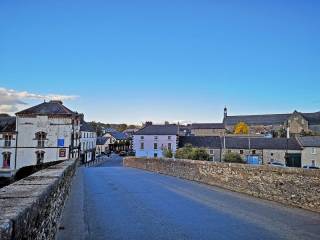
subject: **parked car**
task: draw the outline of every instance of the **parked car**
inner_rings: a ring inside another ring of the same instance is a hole
[[[282,163],[278,162],[270,162],[269,164],[270,166],[279,167],[286,167],[286,165]]]
[[[119,156],[127,156],[127,152],[125,151],[121,151],[119,154]]]
[[[304,169],[320,169],[319,167],[313,166],[303,166]]]

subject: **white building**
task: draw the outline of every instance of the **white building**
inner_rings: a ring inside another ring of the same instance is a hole
[[[176,152],[177,146],[178,133],[179,127],[176,125],[148,125],[133,134],[133,149],[137,157],[151,157],[149,158],[158,157],[160,158],[163,157],[163,149],[170,149],[174,153]]]
[[[78,113],[72,111],[63,105],[61,101],[51,101],[43,103],[20,112],[16,113],[16,127],[15,134],[10,133],[8,138],[11,139],[11,148],[5,147],[2,148],[2,158],[0,164],[6,168],[11,170],[12,175],[13,174],[22,167],[35,165],[50,162],[70,159],[79,157],[80,137],[80,117]],[[10,167],[8,167],[8,153],[10,156]],[[2,138],[6,138],[6,132],[2,133]],[[6,142],[1,145],[5,146]]]
[[[109,151],[109,146],[111,142],[110,141],[111,139],[107,137],[97,137],[96,144],[96,156],[98,156],[104,153],[110,152]]]
[[[16,119],[15,117],[11,117],[7,115],[4,115],[0,116],[0,177],[11,177],[13,174],[15,169],[16,163],[16,140],[17,136],[16,131]]]
[[[81,125],[80,129],[81,135],[80,141],[81,151],[80,156],[83,163],[95,160],[96,150],[96,146],[97,136],[96,132],[92,127],[92,126],[83,120],[83,115],[81,115]]]

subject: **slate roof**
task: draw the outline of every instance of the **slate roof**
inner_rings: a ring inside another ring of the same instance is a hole
[[[248,124],[249,125],[283,125],[289,118],[292,114],[268,114],[264,115],[246,115],[232,116],[228,116],[224,118],[224,124],[228,126],[233,125],[235,125],[240,122],[244,122]],[[320,112],[316,112],[314,113],[300,113],[309,123],[311,125],[316,125],[320,124]]]
[[[81,122],[80,131],[85,132],[96,132],[95,129],[91,126],[92,125],[84,121]]]
[[[0,117],[0,132],[15,132],[16,130],[16,117],[6,116],[2,116],[4,117]]]
[[[109,134],[117,140],[126,140],[128,139],[128,135],[122,132],[117,131],[115,132],[110,132]]]
[[[279,150],[283,150],[287,149],[287,145],[289,150],[301,150],[302,148],[297,139],[293,138],[292,138],[288,140],[285,138],[255,138],[235,137],[226,137],[226,148],[229,149],[249,149],[249,138],[250,140],[250,148],[253,149],[268,149]],[[221,136],[222,145],[224,144],[224,140]]]
[[[178,133],[178,126],[176,125],[151,125],[147,126],[134,133],[134,135],[177,135]]]
[[[105,145],[107,141],[109,138],[107,137],[97,137],[96,144],[97,145]]]
[[[225,125],[222,123],[194,123],[191,125],[191,129],[225,129]]]
[[[63,105],[61,101],[48,101],[50,102],[45,102],[40,104],[16,113],[17,116],[22,115],[73,115],[77,114],[69,109]]]
[[[306,137],[299,137],[298,139],[300,143],[303,147],[320,147],[320,136],[308,136]]]
[[[179,147],[183,147],[187,144],[190,144],[195,147],[201,147],[215,149],[220,149],[221,147],[221,141],[220,137],[214,136],[181,136],[183,137],[179,137]]]
[[[244,122],[249,125],[283,125],[288,119],[291,115],[292,114],[269,114],[265,115],[247,115],[231,116],[227,116],[224,120],[225,125],[229,126],[231,125],[235,125],[240,122]]]

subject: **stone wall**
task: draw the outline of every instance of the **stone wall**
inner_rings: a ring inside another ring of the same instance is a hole
[[[124,159],[124,166],[138,168],[195,181],[224,188],[234,191],[251,195],[256,197],[310,210],[320,212],[320,170],[310,170],[294,168],[282,168],[266,166],[255,166],[243,164],[235,164],[185,160],[159,159],[150,159],[129,157]]]
[[[54,239],[58,227],[58,223],[66,197],[69,191],[71,183],[77,164],[76,160],[69,160],[50,167],[1,189],[0,190],[0,240],[25,239],[30,239],[34,240],[41,239]]]

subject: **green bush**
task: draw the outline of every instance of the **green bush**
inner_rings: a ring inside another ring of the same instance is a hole
[[[194,147],[190,144],[186,144],[183,148],[178,149],[176,152],[175,157],[179,159],[183,159],[200,160],[208,161],[210,160],[210,156],[206,150],[207,149]]]
[[[169,149],[165,148],[163,151],[163,156],[167,158],[173,158],[173,153],[171,149]]]
[[[244,161],[239,153],[229,152],[231,153],[226,153],[224,157],[224,162],[235,163],[245,163],[245,161]]]

